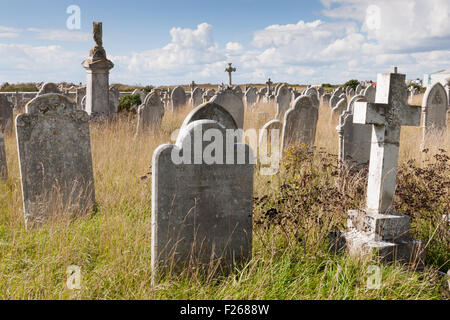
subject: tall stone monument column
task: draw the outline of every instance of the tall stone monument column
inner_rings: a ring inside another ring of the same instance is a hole
[[[93,37],[96,44],[90,51],[90,54],[88,58],[82,62],[82,66],[86,69],[87,73],[86,96],[86,104],[85,111],[92,116],[110,116],[109,97],[109,70],[113,68],[114,64],[106,58],[106,53],[102,45],[102,22],[93,22]]]

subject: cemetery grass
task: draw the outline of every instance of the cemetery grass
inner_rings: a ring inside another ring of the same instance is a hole
[[[449,267],[450,249],[448,226],[443,223],[442,215],[450,211],[448,195],[450,182],[449,131],[426,153],[419,153],[421,133],[420,128],[404,128],[402,133],[396,209],[412,216],[414,236],[427,242],[427,268],[420,273],[411,266],[396,264],[381,264],[372,257],[358,258],[331,252],[327,249],[328,232],[344,229],[348,209],[364,208],[365,190],[365,173],[354,174],[337,171],[337,136],[334,124],[328,123],[330,108],[321,106],[315,149],[310,151],[300,145],[289,149],[278,176],[262,176],[255,170],[253,259],[247,263],[237,267],[228,275],[209,275],[189,267],[181,275],[164,275],[156,286],[151,284],[151,162],[153,151],[159,144],[170,143],[171,133],[179,127],[189,110],[185,108],[176,115],[169,113],[164,116],[161,131],[134,139],[136,120],[133,115],[122,115],[113,124],[91,124],[91,138],[98,209],[96,213],[73,220],[61,218],[38,229],[25,231],[16,144],[14,133],[6,133],[6,143],[9,179],[0,185],[0,299],[9,299],[449,299],[441,272],[446,272]],[[67,268],[72,265],[81,266],[81,289],[72,291],[66,287]],[[382,275],[379,289],[368,289],[367,284],[370,275],[367,268],[372,265],[380,266]],[[263,124],[256,113],[246,112],[245,128],[261,128]],[[274,113],[270,106],[260,104],[256,110]]]

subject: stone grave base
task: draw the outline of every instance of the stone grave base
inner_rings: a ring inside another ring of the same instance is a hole
[[[410,238],[410,217],[402,214],[394,213],[387,215],[368,213],[356,210],[350,210],[348,214],[347,227],[347,231],[343,232],[337,232],[330,235],[330,247],[332,251],[338,251],[347,250],[350,255],[359,255],[374,254],[384,262],[391,262],[395,261],[414,264],[420,269],[424,267],[425,247],[424,243],[420,240]]]

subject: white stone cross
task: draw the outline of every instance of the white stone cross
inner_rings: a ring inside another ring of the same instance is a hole
[[[399,149],[401,126],[420,126],[421,107],[407,105],[408,95],[405,80],[405,75],[397,73],[397,69],[394,67],[394,73],[390,73],[378,74],[376,96],[375,103],[359,102],[355,102],[353,122],[361,124],[372,124],[372,141],[370,159],[368,184],[367,193],[367,212],[375,214],[389,214],[392,212],[396,183]]]
[[[236,68],[234,68],[232,67],[232,63],[228,63],[228,65],[229,67],[225,69],[225,72],[227,72],[229,76],[229,87],[232,87],[232,72],[236,72]]]

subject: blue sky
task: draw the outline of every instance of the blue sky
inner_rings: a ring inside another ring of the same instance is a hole
[[[239,69],[234,76],[235,83],[264,82],[269,76],[275,81],[297,83],[341,83],[352,78],[363,80],[375,79],[378,72],[385,72],[395,65],[410,78],[422,77],[424,73],[450,68],[450,4],[448,0],[395,0],[338,0],[296,1],[292,0],[264,1],[259,0],[197,1],[176,0],[158,1],[98,1],[24,0],[19,3],[0,0],[3,9],[0,13],[0,82],[37,81],[62,81],[85,82],[85,73],[81,63],[93,45],[91,34],[92,21],[103,21],[104,46],[110,59],[116,64],[111,71],[111,82],[147,85],[179,84],[191,81],[217,83],[226,82],[225,65],[229,60]],[[69,16],[65,10],[71,5],[78,5],[81,11],[81,30],[68,30],[65,24]]]

